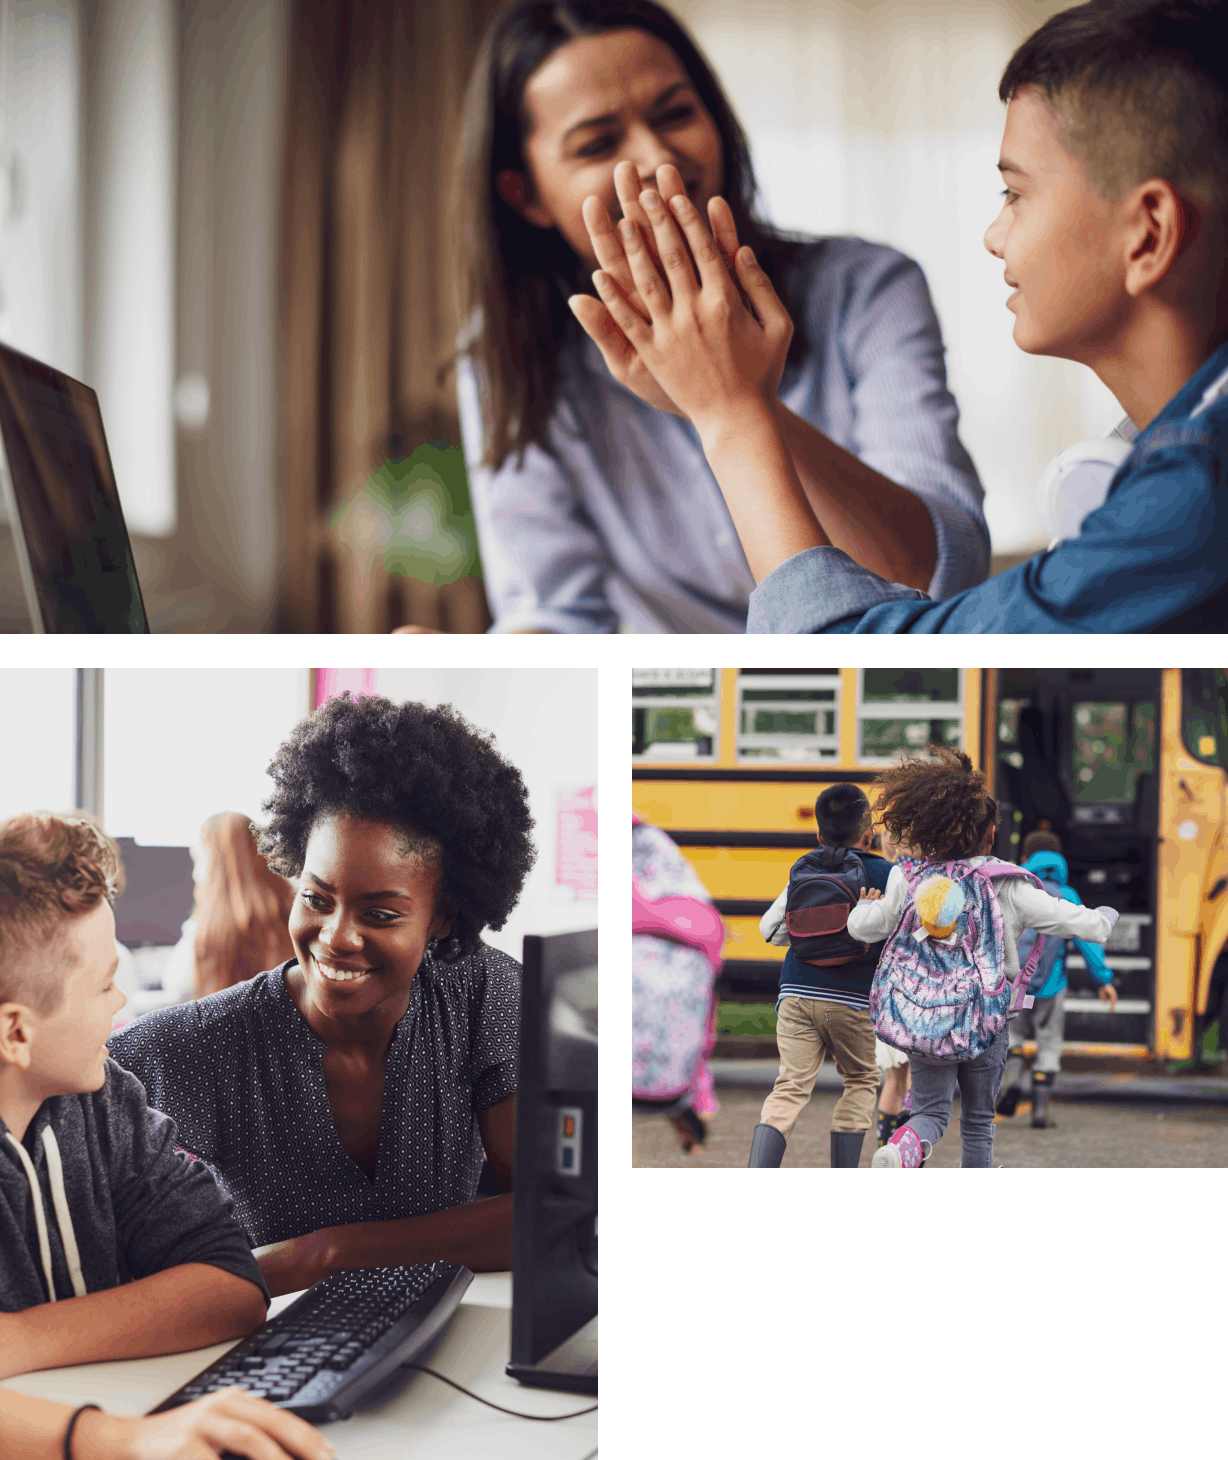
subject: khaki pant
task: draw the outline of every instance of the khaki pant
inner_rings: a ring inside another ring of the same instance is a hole
[[[781,1064],[775,1086],[763,1105],[760,1122],[774,1126],[787,1140],[797,1119],[810,1099],[818,1072],[827,1054],[832,1056],[845,1088],[833,1112],[831,1129],[836,1132],[867,1131],[873,1126],[880,1074],[875,1058],[874,1031],[868,1010],[850,1008],[842,1004],[789,996],[782,1000],[777,1013],[777,1040]]]

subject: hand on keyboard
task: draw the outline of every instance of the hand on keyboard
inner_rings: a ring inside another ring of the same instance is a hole
[[[229,1388],[168,1411],[135,1420],[126,1452],[136,1460],[186,1460],[191,1457],[236,1455],[258,1460],[332,1460],[336,1450],[309,1422],[239,1388]]]

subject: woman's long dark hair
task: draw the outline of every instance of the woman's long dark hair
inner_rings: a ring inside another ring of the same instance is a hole
[[[578,37],[634,28],[668,43],[719,131],[724,159],[723,193],[732,210],[740,243],[750,245],[792,315],[794,311],[783,289],[784,270],[802,243],[772,228],[754,215],[756,188],[747,139],[710,67],[680,22],[650,0],[516,0],[493,20],[482,40],[467,92],[453,221],[460,318],[477,326],[461,347],[477,362],[489,385],[484,462],[496,469],[508,455],[536,443],[547,450],[546,429],[559,385],[558,352],[568,333],[580,331],[565,302],[569,294],[584,286],[577,256],[558,231],[533,227],[496,193],[495,178],[504,169],[527,171],[521,144],[524,123],[523,94],[530,78],[557,48]],[[789,359],[797,360],[805,348],[800,321],[796,320]]]

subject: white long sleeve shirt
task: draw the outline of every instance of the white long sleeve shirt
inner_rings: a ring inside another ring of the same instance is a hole
[[[1014,980],[1019,970],[1016,948],[1019,937],[1026,928],[1033,928],[1041,934],[1054,934],[1102,944],[1108,940],[1113,924],[1101,911],[1067,902],[1049,895],[1022,876],[997,879],[993,884],[1003,916],[1005,949],[1004,966],[1007,979]],[[869,942],[887,938],[895,928],[908,896],[907,884],[900,868],[894,867],[888,879],[887,890],[881,900],[859,902],[849,915],[848,930],[856,938]],[[952,942],[958,934],[952,933],[944,942]]]

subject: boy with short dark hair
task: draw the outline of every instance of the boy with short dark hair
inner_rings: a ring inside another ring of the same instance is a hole
[[[1052,16],[1014,53],[999,87],[1008,108],[999,167],[1006,184],[1005,205],[985,236],[985,247],[1004,263],[1016,343],[1027,352],[1077,360],[1094,370],[1125,410],[1139,433],[1103,504],[1087,515],[1077,536],[941,604],[871,573],[833,546],[810,510],[780,434],[774,397],[792,326],[766,276],[742,250],[736,255],[736,279],[758,318],[746,311],[696,210],[684,197],[671,201],[700,278],[678,264],[680,235],[669,209],[652,206],[656,255],[671,260],[667,293],[641,239],[627,241],[625,267],[598,276],[603,302],[627,339],[626,351],[603,350],[615,377],[626,375],[632,351],[697,430],[758,580],[747,618],[749,632],[1220,632],[1228,629],[1228,215],[1228,3],[1224,0],[1093,0]],[[651,324],[633,310],[622,291],[633,284],[651,304]],[[877,534],[897,535],[899,527],[886,518],[871,524]]]
[[[113,847],[90,819],[26,814],[0,823],[0,1378],[49,1367],[181,1352],[245,1335],[264,1322],[268,1290],[229,1203],[205,1167],[176,1151],[174,1122],[148,1107],[139,1081],[110,1060],[105,1043],[125,997],[113,984],[118,960],[112,907],[118,871]],[[70,1454],[78,1460],[184,1453],[327,1456],[332,1449],[310,1426],[249,1394],[231,1391],[156,1417],[129,1419],[22,1396],[0,1388],[0,1456],[28,1459]]]
[[[831,1166],[857,1167],[866,1130],[873,1128],[879,1079],[873,1026],[868,1012],[869,994],[881,947],[880,941],[845,963],[814,964],[795,957],[791,946],[782,966],[776,1010],[780,1073],[764,1105],[753,1138],[749,1166],[779,1166],[794,1124],[811,1097],[816,1076],[826,1056],[830,1053],[845,1084],[832,1116]],[[837,783],[822,792],[814,805],[819,846],[848,849],[847,855],[861,861],[866,887],[884,889],[893,864],[869,849],[873,836],[869,801],[858,786]],[[779,945],[791,943],[786,923],[788,885],[761,920],[760,930],[765,940]]]

